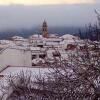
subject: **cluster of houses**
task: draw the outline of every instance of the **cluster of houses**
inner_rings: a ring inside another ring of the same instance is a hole
[[[85,47],[84,46],[84,41],[79,38],[79,37],[68,34],[62,35],[64,36],[60,36],[57,34],[52,34],[48,33],[48,27],[46,22],[44,20],[42,33],[41,35],[35,34],[34,34],[28,38],[27,39],[19,36],[14,36],[9,39],[10,40],[0,40],[0,70],[1,70],[8,66],[28,66],[32,67],[39,66],[45,67],[46,63],[48,62],[52,63],[54,57],[59,57],[59,56],[63,59],[68,59],[68,54],[70,53],[74,53],[77,47],[80,48],[81,51],[83,51]],[[78,47],[77,45],[78,43]]]
[[[19,36],[14,36],[12,37],[8,40],[0,40],[0,71],[1,71],[7,67],[10,66],[15,66],[34,67],[48,67],[47,64],[48,63],[52,63],[54,62],[54,58],[60,57],[63,60],[67,60],[70,53],[72,53],[74,54],[77,49],[77,48],[82,52],[84,52],[85,48],[85,41],[81,39],[77,36],[72,35],[68,34],[67,34],[60,36],[57,34],[50,34],[48,31],[48,27],[46,22],[44,20],[42,28],[42,35],[34,34],[28,38],[24,38]],[[90,49],[91,51],[94,50],[95,46],[94,48],[92,44],[91,45],[89,44]],[[89,41],[91,42],[90,39]]]
[[[44,20],[43,26],[43,30],[41,35],[35,34],[34,34],[28,38],[27,39],[19,36],[14,36],[12,37],[8,40],[0,40],[0,70],[8,66],[41,66],[42,63],[43,67],[47,61],[53,62],[53,56],[59,56],[59,54],[61,55],[63,59],[66,59],[67,57],[67,50],[70,50],[75,48],[74,43],[75,45],[75,41],[80,41],[79,37],[76,37],[72,35],[67,34],[62,36],[60,36],[57,34],[49,34],[48,31],[48,27],[46,22]]]

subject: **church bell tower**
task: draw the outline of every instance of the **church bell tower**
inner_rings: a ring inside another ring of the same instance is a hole
[[[42,35],[44,38],[48,38],[48,26],[46,22],[46,21],[43,22],[42,31]]]

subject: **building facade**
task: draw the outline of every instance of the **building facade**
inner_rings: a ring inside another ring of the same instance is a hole
[[[6,49],[2,49],[0,52],[0,70],[1,70],[8,66],[32,66],[31,55],[31,51],[25,49],[13,48],[4,48]]]

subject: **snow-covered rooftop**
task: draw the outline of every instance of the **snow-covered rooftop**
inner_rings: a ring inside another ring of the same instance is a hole
[[[37,68],[27,67],[8,67],[3,71],[0,73],[0,75],[8,76],[9,75],[15,75],[20,74],[23,70],[24,73],[29,72],[31,72],[33,76],[34,75],[40,75],[40,73],[43,74],[47,73],[47,71],[48,73],[50,69],[48,68],[39,68],[37,65]]]
[[[39,38],[43,38],[43,36],[38,34],[34,34],[28,38],[31,38],[29,39]]]
[[[67,34],[66,34],[62,36],[61,37],[61,38],[69,40],[77,39],[79,38],[73,35]]]
[[[49,34],[49,37],[52,38],[58,38],[60,36],[57,34]]]
[[[13,36],[12,39],[25,39],[23,37],[19,36]]]

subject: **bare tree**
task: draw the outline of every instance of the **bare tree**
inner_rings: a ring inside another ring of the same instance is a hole
[[[78,35],[83,39],[89,39],[93,41],[100,41],[100,15],[97,11],[96,9],[95,12],[97,18],[97,22],[93,25],[91,23],[85,26],[85,27],[84,31],[80,30],[79,29],[79,34]]]

